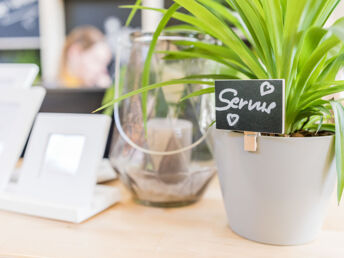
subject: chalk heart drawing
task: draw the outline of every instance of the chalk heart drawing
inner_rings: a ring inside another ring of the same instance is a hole
[[[239,119],[239,115],[235,114],[233,114],[229,113],[228,115],[227,113],[227,120],[230,127],[231,125],[231,127],[236,125],[238,123]]]
[[[274,92],[275,88],[271,83],[266,81],[267,82],[262,83],[260,87],[260,92],[261,96],[264,96],[270,94]]]

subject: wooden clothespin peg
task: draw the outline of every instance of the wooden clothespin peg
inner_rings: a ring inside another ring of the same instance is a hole
[[[244,134],[244,150],[248,152],[256,152],[257,150],[257,139],[258,133],[254,132],[245,131]]]

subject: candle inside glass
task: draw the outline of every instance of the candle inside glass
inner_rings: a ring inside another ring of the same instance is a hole
[[[192,144],[192,134],[193,126],[191,122],[186,120],[180,119],[155,118],[148,121],[147,126],[147,141],[149,149],[154,151],[165,152],[174,151],[188,146]],[[187,150],[173,155],[151,155],[153,169],[162,174],[172,174],[187,172],[191,158],[191,150]]]

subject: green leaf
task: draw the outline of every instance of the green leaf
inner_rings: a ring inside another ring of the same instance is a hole
[[[129,26],[137,11],[137,8],[133,8],[129,15],[125,25],[126,26],[128,27]],[[139,6],[140,5],[142,0],[137,0],[135,4],[135,5]]]
[[[217,45],[205,42],[199,41],[176,41],[175,44],[183,46],[188,46],[205,51],[214,56],[218,57],[222,57],[229,60],[237,65],[242,69],[244,69],[252,73],[242,60],[233,50],[227,47]]]
[[[341,42],[337,37],[333,36],[331,36],[322,42],[313,52],[310,56],[308,60],[304,65],[299,74],[298,86],[297,86],[300,90],[304,91],[304,89],[307,89],[307,83],[306,85],[307,80],[310,76],[315,68],[332,48],[333,48],[339,44],[341,44]]]
[[[128,93],[119,97],[119,98],[113,100],[107,103],[93,112],[94,113],[98,112],[115,104],[121,101],[136,95],[146,93],[149,91],[167,86],[185,84],[190,84],[209,85],[214,86],[214,82],[205,81],[201,80],[178,79],[177,79],[176,80],[172,80],[165,82],[158,83],[147,86]]]
[[[164,30],[164,32],[190,32],[203,33],[205,32],[196,27],[184,24],[180,24],[182,25],[177,25],[166,27]]]
[[[114,88],[113,86],[109,88],[106,91],[102,101],[102,105],[104,105],[114,99]],[[107,115],[111,117],[113,114],[113,107],[111,107],[113,106],[109,107],[103,110],[103,114]]]
[[[341,69],[344,63],[344,54],[340,54],[338,55],[333,57],[329,60],[328,64],[324,68],[319,76],[319,81],[323,81],[327,82],[330,81],[334,81],[336,78],[340,69]]]
[[[335,130],[335,125],[333,124],[322,124],[319,130],[318,126],[317,129],[319,131],[325,131],[335,133],[336,129]]]
[[[317,27],[311,27],[305,34],[305,38],[302,45],[300,47],[300,55],[298,61],[298,68],[299,70],[303,68],[311,55],[312,55],[314,51],[318,46],[320,42],[327,33],[327,30]]]
[[[336,166],[338,179],[337,186],[337,196],[338,202],[339,204],[341,200],[344,187],[344,150],[343,152],[344,144],[344,110],[343,106],[339,103],[332,101],[331,104],[333,109],[335,120],[336,137],[335,141],[336,161]]]
[[[274,61],[272,57],[272,52],[271,54],[272,49],[266,26],[266,22],[257,10],[257,9],[261,8],[260,4],[257,4],[257,2],[251,1],[234,0],[230,0],[242,19],[243,19],[255,43],[256,50],[260,57],[268,68],[270,78],[276,78],[276,69]]]
[[[318,8],[320,15],[318,15],[317,20],[313,23],[317,26],[324,26],[326,22],[330,16],[333,12],[336,7],[337,7],[341,0],[321,0],[323,1],[318,1],[322,3],[322,5]]]
[[[216,1],[208,0],[197,0],[200,2],[205,6],[212,9],[221,17],[226,21],[233,25],[240,30],[249,41],[251,38],[250,34],[247,31],[242,25],[240,21],[234,12],[226,6]]]
[[[283,35],[283,10],[281,5],[280,0],[263,0],[261,1],[264,12],[266,23],[267,30],[270,36],[272,48],[273,48],[277,65],[276,69],[280,68],[282,55],[283,48],[282,50],[283,44],[282,45]]]
[[[320,99],[324,97],[344,91],[344,84],[342,85],[335,86],[328,88],[324,88],[326,89],[319,90],[313,93],[309,93],[304,95],[304,98],[298,107],[299,108],[306,107],[311,103]]]
[[[151,62],[158,39],[161,33],[165,27],[175,11],[179,8],[179,5],[175,3],[170,7],[161,20],[156,30],[153,35],[149,49],[146,58],[142,75],[142,88],[144,88],[148,86],[150,81],[150,70]],[[147,96],[146,92],[143,92],[142,97],[142,112],[143,116],[144,126],[146,129],[147,117]]]
[[[236,75],[228,74],[222,73],[224,74],[207,74],[193,75],[182,78],[185,79],[210,79],[214,80],[229,79],[239,79]]]
[[[334,23],[329,29],[330,33],[331,32],[343,41],[344,41],[344,17],[341,18]]]
[[[180,101],[181,102],[191,98],[200,96],[206,94],[214,93],[215,91],[215,87],[211,87],[203,89],[196,91],[195,91],[192,93],[182,98]]]
[[[217,55],[213,55],[205,53],[201,53],[200,51],[157,51],[156,53],[162,54],[166,54],[166,59],[187,58],[201,58],[216,61],[214,62],[220,63],[231,68],[232,68],[245,75],[249,78],[254,78],[254,75],[253,75],[246,70],[237,65],[237,64],[230,61],[222,58]]]
[[[226,45],[236,52],[237,54],[250,69],[253,72],[262,77],[267,77],[266,72],[257,58],[243,41],[237,34],[235,34],[233,30],[220,20],[206,8],[194,1],[186,0],[173,0],[182,6],[197,18],[196,25],[203,27],[206,32],[215,37],[219,39]]]
[[[298,45],[301,37],[299,33],[299,27],[301,23],[302,16],[306,14],[304,12],[306,5],[307,1],[293,0],[288,0],[286,3],[285,17],[283,35],[283,45],[282,68],[281,72],[279,76],[282,78],[289,78],[289,76],[292,72],[291,68],[292,69],[294,61],[295,54],[298,49]],[[290,81],[286,83],[289,86]]]
[[[288,103],[287,112],[288,114],[297,112],[297,108],[303,108],[304,103],[311,101],[309,99],[313,100],[316,99],[316,95],[319,98],[339,92],[333,88],[329,89],[328,88],[328,92],[324,91],[317,91],[313,96],[309,98],[306,93],[305,96],[303,93],[310,87],[308,81],[314,71],[318,65],[330,50],[337,45],[341,43],[336,36],[331,36],[323,41],[319,45],[313,52],[311,56],[307,60],[301,70],[298,74],[298,78],[296,82],[296,85],[293,92],[294,96],[289,96]]]

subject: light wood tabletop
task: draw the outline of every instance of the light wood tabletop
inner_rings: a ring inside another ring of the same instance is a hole
[[[119,182],[112,183],[120,188],[123,195],[122,202],[81,224],[72,224],[0,211],[0,257],[83,257],[101,258],[112,257],[150,257],[171,257],[175,258],[186,257],[260,257],[264,258],[273,257],[312,258],[321,257],[328,258],[335,257],[344,258],[344,207],[337,207],[334,194],[323,231],[314,242],[301,246],[285,247],[265,245],[246,240],[233,233],[228,226],[217,179],[212,182],[201,202],[182,208],[165,209],[145,207],[136,204],[130,199],[130,195]]]

